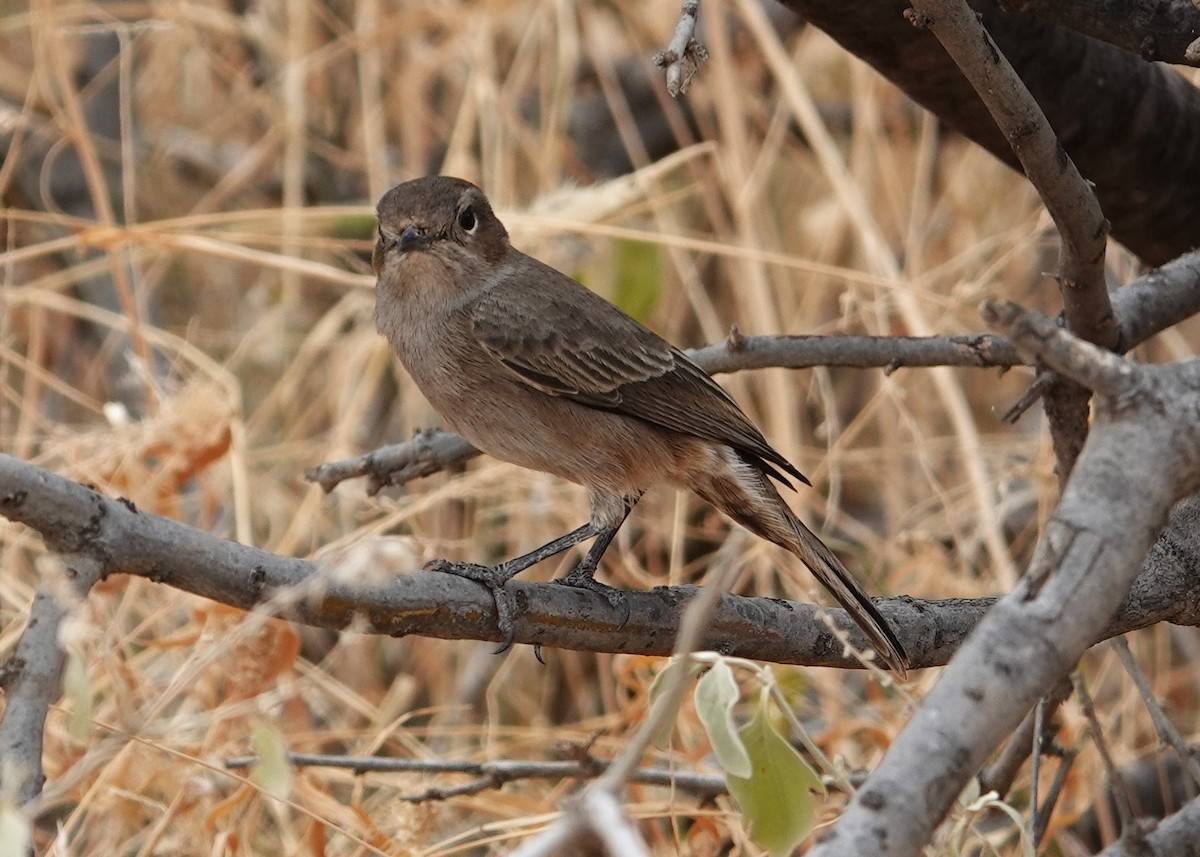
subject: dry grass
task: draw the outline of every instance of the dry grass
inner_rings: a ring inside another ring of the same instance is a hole
[[[393,182],[435,170],[472,177],[488,190],[519,246],[575,274],[600,292],[636,303],[662,335],[687,346],[721,338],[735,322],[744,333],[948,333],[979,329],[977,302],[997,294],[1055,309],[1046,221],[1028,187],[980,152],[940,131],[877,77],[816,32],[776,35],[751,1],[706,7],[710,60],[689,95],[705,140],[663,166],[645,167],[631,180],[594,185],[565,131],[572,104],[614,95],[613,62],[650,56],[674,24],[672,2],[589,4],[559,2],[257,4],[247,18],[210,3],[52,4],[44,0],[0,18],[0,91],[23,111],[1,117],[19,135],[0,172],[7,224],[0,357],[0,447],[206,530],[287,554],[309,555],[382,535],[401,537],[402,557],[513,555],[576,526],[587,512],[580,489],[488,459],[375,499],[349,484],[326,498],[300,471],[438,423],[372,327],[369,205]],[[402,797],[459,778],[298,770],[285,800],[269,798],[258,780],[223,770],[222,759],[250,751],[256,729],[296,751],[376,753],[422,758],[547,758],[573,744],[606,758],[640,715],[657,660],[550,651],[543,667],[525,649],[497,659],[486,644],[328,634],[245,616],[140,579],[112,578],[81,605],[66,635],[78,677],[48,724],[46,799],[60,835],[41,831],[46,854],[487,854],[541,827],[573,783],[533,782],[417,806]],[[872,591],[928,597],[977,596],[1009,588],[1056,497],[1052,461],[1036,414],[1010,429],[996,420],[1027,383],[1026,372],[772,370],[723,379],[770,439],[814,479],[796,501],[870,581]],[[609,579],[633,587],[697,579],[719,549],[740,553],[742,591],[807,597],[807,577],[692,499],[661,492],[648,497],[609,555]],[[836,671],[777,669],[822,746],[852,767],[871,765],[906,719],[906,698]],[[635,787],[629,805],[656,854],[756,853],[727,801],[701,809],[686,795]],[[56,168],[36,150],[59,139],[77,139],[89,186],[103,187],[96,154],[117,158],[124,200],[83,219],[34,210],[25,200]],[[78,118],[92,90],[77,91],[72,68],[85,32],[120,33],[122,58],[106,70],[123,92],[119,145],[86,134]],[[46,559],[27,530],[1,524],[0,657],[11,652]],[[1144,712],[1108,654],[1085,661],[1117,759],[1128,760],[1156,743]],[[1196,685],[1164,628],[1133,641],[1185,734],[1195,730]],[[686,708],[670,746],[652,761],[713,771],[703,734]],[[1086,750],[1073,772],[1060,822],[1092,797],[1100,762]],[[123,307],[106,311],[79,297],[75,285],[114,270]],[[1166,359],[1195,347],[1185,332],[1166,336],[1153,355]],[[140,360],[114,375],[106,362],[126,337]],[[1064,710],[1063,742],[1082,742],[1083,722],[1072,702]],[[907,688],[917,701],[936,676],[930,670]],[[144,416],[110,403],[143,399]],[[306,205],[308,195],[354,204]]]

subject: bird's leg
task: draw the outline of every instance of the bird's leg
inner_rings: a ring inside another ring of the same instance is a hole
[[[511,647],[515,636],[515,626],[518,610],[514,596],[506,585],[512,577],[540,561],[560,553],[602,532],[597,526],[590,522],[573,531],[523,555],[494,566],[486,566],[472,563],[454,562],[438,559],[425,564],[425,569],[447,573],[473,580],[485,586],[492,592],[496,607],[499,628],[504,635],[504,641],[495,653],[500,653]]]
[[[616,522],[598,531],[595,540],[583,560],[564,576],[555,580],[556,583],[592,591],[604,597],[618,614],[620,626],[624,626],[629,618],[630,610],[626,594],[621,590],[595,580],[594,575],[601,559],[622,525],[640,498],[639,494],[624,498],[623,514]]]

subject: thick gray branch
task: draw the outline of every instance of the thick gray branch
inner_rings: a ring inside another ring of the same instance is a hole
[[[1200,36],[1200,7],[1189,0],[1022,0],[1019,8],[1022,14],[1030,14],[1122,48],[1146,59],[1178,64],[1199,65],[1200,60],[1184,55],[1190,43]]]
[[[981,14],[994,41],[1016,69],[1057,132],[1065,150],[1095,188],[1114,236],[1149,264],[1162,264],[1200,245],[1200,223],[1190,189],[1200,186],[1200,151],[1196,131],[1200,117],[1200,90],[1172,69],[1021,12],[1017,6],[986,0],[972,0],[972,8]],[[929,32],[912,29],[902,14],[907,4],[890,0],[783,0],[785,4],[867,62],[950,127],[966,135],[1006,163],[1017,166],[1010,145],[955,64]]]
[[[1191,363],[1159,368],[1128,365],[1125,373],[1112,373],[1106,365],[1093,374],[1109,382],[1106,394],[1096,394],[1097,419],[1055,514],[1044,529],[1029,570],[1013,592],[999,601],[959,650],[937,684],[825,840],[812,852],[814,856],[877,854],[886,857],[919,854],[966,783],[1034,705],[1060,681],[1094,639],[1095,629],[1108,624],[1130,591],[1147,552],[1163,529],[1173,502],[1200,484],[1200,420],[1200,367]],[[1080,355],[1101,353],[1058,329],[1051,320],[1000,312],[999,316],[1020,348],[1031,350],[1062,375],[1082,382]],[[1120,360],[1105,352],[1103,362]]]
[[[1195,798],[1183,806],[1180,810],[1164,820],[1148,832],[1136,829],[1100,852],[1096,857],[1161,857],[1200,857],[1200,798]]]
[[[321,627],[354,629],[398,636],[414,634],[441,638],[499,640],[493,599],[485,589],[458,576],[409,569],[371,568],[372,581],[348,579],[340,568],[274,554],[221,539],[172,520],[137,511],[81,485],[11,457],[0,455],[0,483],[6,486],[0,514],[36,529],[52,545],[70,544],[99,558],[106,572],[129,572],[245,610],[266,605],[282,616]],[[517,624],[517,642],[567,649],[669,655],[682,613],[696,589],[684,586],[629,593],[630,619],[622,628],[604,600],[564,586],[515,580],[511,583],[524,610]],[[705,640],[704,647],[757,660],[847,668],[859,666],[821,619],[819,609],[810,604],[729,595],[723,598]],[[1109,622],[1099,624],[1092,642],[1162,621],[1200,626],[1200,574],[1194,574],[1200,554],[1200,518],[1189,503],[1180,505],[1181,525],[1159,543],[1125,603]],[[996,599],[923,600],[904,597],[875,600],[900,635],[917,668],[945,664]],[[856,646],[867,646],[854,624],[838,608],[825,611]]]

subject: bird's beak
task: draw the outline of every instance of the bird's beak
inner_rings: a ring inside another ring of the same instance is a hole
[[[398,239],[398,247],[401,252],[423,249],[429,246],[432,240],[421,226],[411,225],[403,230]]]

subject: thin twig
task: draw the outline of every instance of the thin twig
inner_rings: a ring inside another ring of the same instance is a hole
[[[1118,637],[1110,641],[1111,648],[1115,651],[1138,691],[1149,713],[1159,739],[1170,746],[1176,752],[1184,769],[1196,783],[1200,785],[1200,765],[1197,761],[1194,750],[1183,737],[1177,728],[1166,714],[1155,695],[1147,677],[1133,656],[1124,637]]]
[[[593,779],[609,768],[609,762],[589,757],[576,760],[499,760],[480,762],[460,760],[419,759],[297,753],[287,753],[288,762],[298,767],[329,767],[350,769],[356,774],[377,773],[419,772],[433,774],[467,774],[476,778],[469,783],[444,789],[431,788],[422,793],[401,798],[412,803],[493,789],[514,781],[532,779]],[[631,775],[630,781],[650,785],[666,786],[707,800],[727,792],[724,776],[657,768],[638,767]],[[256,755],[228,758],[224,764],[227,769],[244,768],[257,763]]]
[[[1094,192],[1062,147],[1042,110],[990,36],[976,12],[963,0],[913,0],[913,23],[930,28],[974,88],[1005,137],[1055,223],[1061,242],[1061,272],[1057,278],[1067,326],[1082,339],[1110,349],[1119,344],[1119,332],[1105,280],[1104,263],[1108,226]],[[1046,390],[1045,408],[1056,457],[1060,485],[1064,485],[1088,434],[1089,392],[1079,384],[1060,378]]]
[[[654,55],[652,61],[656,66],[665,70],[667,91],[673,97],[685,94],[701,63],[709,58],[707,49],[694,37],[698,21],[699,0],[683,0],[680,15],[670,41],[666,49]]]
[[[1078,754],[1078,750],[1074,748],[1061,749],[1058,754],[1060,762],[1056,770],[1055,775],[1044,799],[1032,819],[1031,830],[1031,837],[1035,849],[1041,842],[1048,828],[1048,824],[1067,780],[1069,773]],[[1037,792],[1032,792],[1035,798]]]
[[[1006,797],[1024,761],[1040,748],[1034,742],[1037,714],[1036,709],[1028,714],[1020,727],[1011,737],[995,761],[979,775],[980,793],[994,792],[1002,799]],[[1072,688],[1070,681],[1063,679],[1047,698],[1050,702],[1044,717],[1049,717],[1070,695]]]
[[[1000,418],[1003,423],[1014,424],[1034,405],[1045,395],[1046,391],[1052,387],[1056,379],[1055,373],[1048,371],[1044,371],[1039,373],[1035,379],[1018,399]]]
[[[1033,357],[1035,351],[1050,348],[1054,354],[1058,373],[1100,394],[1117,396],[1127,391],[1137,379],[1129,363],[1117,354],[1076,337],[1051,319],[1036,313],[1027,312],[1015,303],[1007,301],[985,301],[981,306],[981,314],[988,324],[1010,329],[1010,334],[1018,340],[1018,350]]]
[[[959,335],[924,337],[864,336],[735,336],[685,352],[705,371],[716,374],[763,368],[808,368],[820,366],[840,366],[858,368],[881,368],[891,373],[902,367],[956,366],[1009,368],[1023,362],[1007,339],[987,332]],[[462,437],[436,429],[423,429],[407,442],[383,447],[360,456],[322,464],[307,470],[303,476],[329,492],[343,481],[368,475],[368,493],[373,495],[386,486],[399,486],[410,480],[455,467],[481,453]]]
[[[1030,777],[1029,827],[1032,831],[1036,825],[1038,803],[1037,799],[1043,750],[1045,737],[1047,698],[1043,697],[1034,708],[1033,715],[1033,726]]]
[[[304,476],[309,481],[318,483],[327,494],[343,481],[365,475],[369,477],[367,493],[373,496],[385,487],[402,485],[413,479],[450,469],[480,454],[479,450],[459,435],[436,429],[423,429],[407,442],[387,446],[353,458],[322,464],[305,471]]]
[[[1100,756],[1106,771],[1113,801],[1116,806],[1122,831],[1129,830],[1135,817],[1131,796],[1122,774],[1115,764],[1110,753],[1100,724],[1096,716],[1094,704],[1082,675],[1077,672],[1072,678],[1076,694],[1079,700],[1081,711],[1087,721],[1089,734]]]
[[[1062,271],[1059,284],[1068,327],[1083,339],[1109,348],[1117,345],[1117,327],[1104,276],[1105,239],[1108,227],[1094,192],[1062,148],[1043,111],[990,36],[976,12],[962,0],[912,0],[920,21],[914,22],[931,30],[968,79],[1009,143],[1053,219],[1062,241]]]
[[[821,366],[880,368],[890,372],[902,367],[960,366],[1006,368],[1026,363],[1007,338],[989,333],[920,337],[862,336],[746,336],[736,331],[723,340],[685,352],[707,372],[717,374],[764,368],[800,369]],[[385,487],[458,466],[480,453],[462,437],[436,429],[425,429],[409,441],[385,447],[353,458],[322,464],[306,471],[305,476],[328,492],[345,480],[369,475],[368,492],[373,495]],[[1183,256],[1129,283],[1114,295],[1114,304],[1120,320],[1120,348],[1125,351],[1200,311],[1200,249]],[[1038,400],[1058,376],[1044,369],[1019,401],[1000,419],[1011,423]]]

